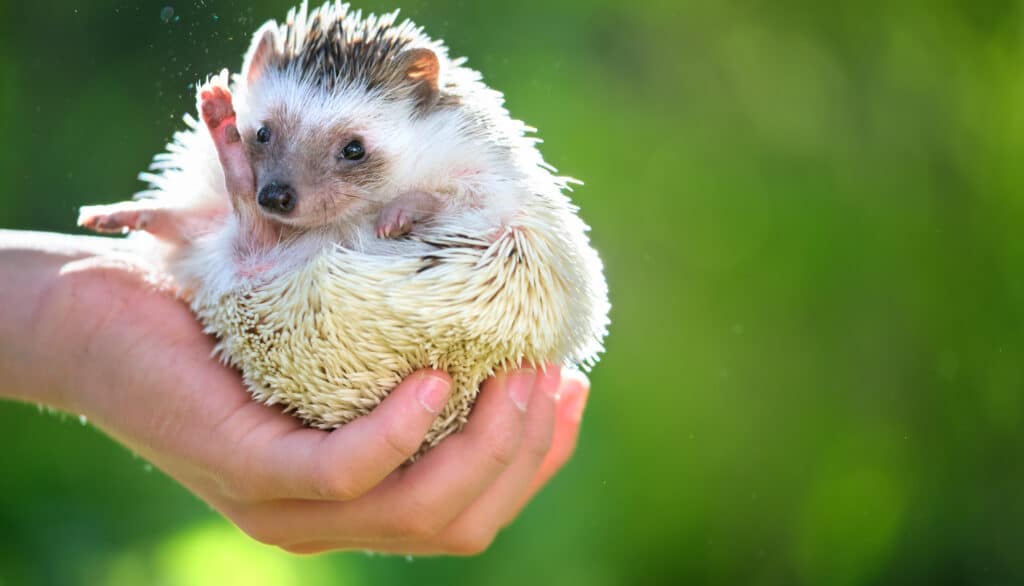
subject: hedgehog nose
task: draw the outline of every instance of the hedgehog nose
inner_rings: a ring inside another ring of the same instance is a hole
[[[295,208],[296,200],[294,190],[288,185],[275,182],[271,182],[263,187],[258,194],[258,202],[260,206],[269,211],[280,214],[286,214],[290,212]]]

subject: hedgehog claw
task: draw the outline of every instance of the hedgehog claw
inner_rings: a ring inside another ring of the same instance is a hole
[[[424,192],[411,192],[402,195],[385,205],[378,217],[375,229],[378,238],[396,238],[409,233],[415,223],[424,220],[438,208],[438,200],[433,196]]]
[[[79,226],[101,233],[126,233],[133,230],[145,230],[149,222],[149,214],[142,210],[116,205],[108,206],[86,206],[81,208],[78,222]]]

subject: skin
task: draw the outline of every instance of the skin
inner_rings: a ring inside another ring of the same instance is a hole
[[[588,392],[586,379],[554,368],[500,374],[486,381],[468,426],[410,466],[401,465],[416,450],[447,395],[449,380],[444,373],[426,370],[413,373],[372,413],[332,432],[309,429],[277,410],[251,401],[237,372],[209,359],[213,345],[187,307],[156,283],[156,277],[117,240],[0,230],[0,396],[78,413],[184,485],[255,539],[300,554],[346,549],[418,554],[473,554],[483,551],[573,453]]]

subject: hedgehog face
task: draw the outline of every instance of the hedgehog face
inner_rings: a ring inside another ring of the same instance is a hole
[[[329,225],[362,213],[380,199],[378,193],[386,183],[389,155],[377,146],[381,130],[371,123],[358,123],[350,117],[326,114],[321,107],[315,107],[311,104],[296,108],[294,103],[279,102],[256,109],[254,118],[242,130],[256,182],[256,196],[260,212],[274,221],[298,228],[314,228]]]
[[[394,180],[389,152],[406,152],[411,141],[411,121],[430,116],[439,99],[440,60],[432,49],[410,45],[413,38],[405,28],[390,29],[390,22],[362,23],[352,17],[332,20],[313,18],[310,25],[293,25],[284,29],[270,22],[257,32],[243,69],[244,101],[238,123],[255,175],[258,210],[273,221],[297,228],[317,228],[358,216],[389,200],[398,186]],[[358,27],[380,27],[381,51],[364,52]],[[305,31],[302,43],[290,37],[298,27]]]

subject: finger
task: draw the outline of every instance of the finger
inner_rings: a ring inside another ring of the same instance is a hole
[[[558,398],[553,417],[556,421],[551,440],[551,449],[543,456],[543,461],[526,482],[528,488],[519,493],[519,498],[502,519],[495,522],[487,510],[497,499],[496,495],[512,483],[511,476],[521,456],[483,496],[438,535],[427,539],[386,541],[357,539],[337,540],[316,540],[293,544],[283,548],[293,553],[310,554],[342,550],[370,550],[382,553],[428,555],[474,555],[486,549],[496,533],[495,524],[512,519],[553,474],[569,459],[576,445],[581,417],[589,392],[589,384],[585,376],[576,371],[565,371],[560,385],[556,384]],[[527,429],[524,433],[524,445],[538,418],[537,407],[543,407],[545,403],[536,403],[534,398],[541,395],[541,387],[547,383],[540,379],[530,400]]]
[[[529,489],[522,502],[520,508],[553,477],[555,473],[563,467],[573,454],[577,446],[582,416],[588,400],[590,388],[589,381],[583,373],[575,370],[565,370],[563,374],[552,446],[538,470]],[[512,515],[518,514],[518,508]]]
[[[402,540],[389,542],[363,543],[348,541],[316,541],[287,546],[288,551],[305,554],[355,548],[369,548],[380,552],[425,555],[453,554],[458,555],[475,555],[487,549],[500,529],[522,506],[538,470],[548,454],[553,440],[557,406],[556,397],[561,387],[560,367],[549,366],[539,374],[529,400],[522,442],[514,461],[488,489],[449,525],[435,537],[427,540]]]
[[[431,536],[439,532],[467,508],[504,473],[519,452],[526,420],[526,413],[538,373],[532,369],[522,369],[511,374],[493,378],[485,384],[485,394],[463,432],[448,439],[426,455],[421,465],[410,468],[401,480],[384,493],[383,497],[406,498],[406,509],[402,514],[421,521],[421,525],[413,524],[412,531],[400,531],[398,537],[405,538],[409,532],[415,537]]]
[[[269,532],[275,543],[284,544],[319,541],[344,542],[355,536],[363,540],[426,540],[438,533],[490,486],[514,458],[520,443],[526,404],[532,391],[535,371],[525,369],[510,375],[500,374],[486,381],[469,421],[463,431],[446,439],[413,465],[394,474],[364,496],[354,501],[330,503],[303,501],[280,501],[266,504],[250,512],[249,519],[260,533]]]
[[[570,458],[576,446],[582,413],[589,391],[589,384],[585,376],[577,371],[563,371],[560,385],[556,384],[558,395],[553,434],[550,444],[550,448],[525,482],[525,487],[516,492],[510,488],[508,492],[516,494],[512,503],[501,509],[500,517],[496,519],[491,516],[499,514],[498,507],[493,504],[482,504],[493,495],[491,490],[435,539],[416,542],[412,541],[374,545],[372,549],[386,552],[422,555],[475,555],[487,549],[499,529],[517,516],[521,510],[540,489]],[[309,545],[315,551],[325,551],[339,547],[339,544],[322,543]],[[495,484],[494,493],[507,487],[498,488],[511,473],[511,469]]]
[[[409,376],[373,411],[329,433],[306,428],[290,428],[281,433],[249,433],[233,450],[244,455],[240,460],[247,469],[243,475],[251,483],[242,492],[259,500],[295,499],[351,500],[370,490],[417,452],[427,432],[446,402],[450,386],[450,378],[440,371],[424,370]]]
[[[389,542],[357,540],[316,541],[278,546],[286,552],[301,555],[313,555],[330,552],[351,551],[363,551],[378,554],[413,555],[424,556],[445,555],[446,552],[439,551],[437,548],[426,545],[407,546],[402,542]]]
[[[560,367],[550,364],[538,377],[529,402],[522,442],[516,458],[491,487],[448,526],[441,533],[431,546],[437,551],[456,554],[471,555],[481,552],[487,548],[499,531],[518,511],[524,503],[535,476],[551,447],[554,433],[556,414],[556,396],[560,388]],[[423,551],[416,548],[409,551]]]

